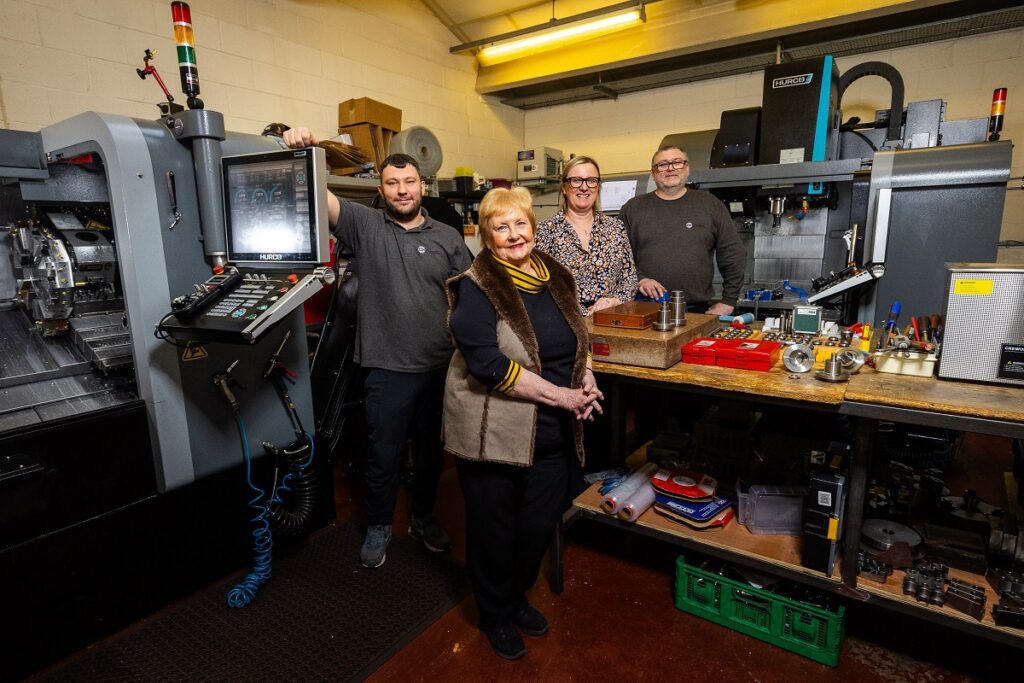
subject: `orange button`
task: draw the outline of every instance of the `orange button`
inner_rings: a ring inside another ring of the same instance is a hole
[[[299,277],[295,274],[289,274],[286,278],[286,279],[289,283],[294,284],[298,281]]]

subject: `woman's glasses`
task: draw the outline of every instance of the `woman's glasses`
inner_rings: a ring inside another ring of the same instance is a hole
[[[588,177],[586,178],[574,176],[566,178],[566,182],[573,188],[581,188],[585,183],[588,188],[596,188],[600,183],[601,179],[597,177]]]

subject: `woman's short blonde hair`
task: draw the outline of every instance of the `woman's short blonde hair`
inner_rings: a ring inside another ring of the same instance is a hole
[[[481,238],[485,246],[490,246],[490,239],[492,231],[491,220],[496,217],[504,215],[514,209],[520,209],[529,221],[532,228],[536,231],[536,219],[532,205],[532,197],[526,188],[517,186],[510,189],[504,188],[494,188],[487,192],[479,205],[478,212],[481,231]]]
[[[596,169],[600,178],[600,167],[596,160],[588,156],[577,156],[565,163],[561,177],[559,203],[559,209],[563,211],[567,210],[566,184],[574,169],[579,166],[585,164],[592,164]],[[600,183],[595,190],[595,201],[593,209],[596,212],[600,211]]]

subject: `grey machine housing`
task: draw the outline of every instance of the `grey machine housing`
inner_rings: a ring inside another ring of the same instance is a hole
[[[280,361],[296,374],[289,391],[304,425],[313,430],[312,405],[303,314],[300,307],[253,345],[210,343],[198,349],[185,349],[154,337],[155,326],[169,311],[169,301],[210,277],[211,266],[225,262],[220,156],[279,150],[281,145],[268,137],[224,132],[222,115],[208,110],[189,110],[151,121],[89,111],[43,129],[39,134],[48,165],[47,179],[24,173],[20,185],[22,199],[28,207],[109,206],[123,306],[122,322],[129,336],[130,364],[127,392],[123,369],[117,395],[96,396],[110,381],[99,367],[93,368],[91,386],[100,388],[89,396],[99,407],[135,396],[145,402],[158,492],[171,491],[243,462],[239,428],[226,401],[212,380],[231,365],[240,414],[248,428],[247,447],[254,456],[263,452],[260,443],[290,444],[297,436],[272,385],[263,376],[268,361],[290,331],[290,337],[281,350]],[[84,154],[96,154],[102,161],[102,171],[69,161]],[[61,395],[46,400],[60,403]],[[35,391],[47,389],[43,381]]]
[[[833,317],[878,324],[897,299],[905,312],[916,316],[941,312],[944,303],[946,261],[995,262],[1007,181],[1010,175],[1012,142],[987,140],[987,117],[946,121],[946,104],[939,99],[902,104],[902,79],[890,65],[869,62],[848,70],[841,79],[838,100],[820,99],[821,111],[801,111],[789,103],[786,116],[770,116],[770,108],[780,106],[767,71],[760,129],[750,109],[722,112],[722,129],[670,135],[661,144],[672,143],[690,152],[691,164],[690,184],[718,195],[729,207],[741,238],[747,246],[747,266],[740,308],[755,308],[755,301],[745,296],[748,290],[775,289],[786,279],[832,309]],[[788,127],[801,129],[817,119],[828,122],[827,158],[793,163],[759,163],[753,152],[742,164],[713,166],[716,147],[742,145],[753,150]],[[885,76],[891,83],[894,93],[892,109],[877,112],[876,121],[854,127],[840,125],[843,88],[862,76]],[[845,269],[851,250],[862,273],[860,281],[837,287],[831,296],[826,286],[815,292],[815,282]],[[762,312],[793,306],[795,295],[787,293],[782,301],[756,301]],[[781,65],[798,75],[815,59]],[[783,200],[784,214],[773,224],[772,199]],[[800,220],[794,219],[804,199],[810,199],[810,208]]]

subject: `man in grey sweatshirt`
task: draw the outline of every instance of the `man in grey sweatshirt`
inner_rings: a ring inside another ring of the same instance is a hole
[[[720,315],[732,314],[742,286],[746,262],[745,247],[737,234],[733,220],[722,202],[710,193],[686,187],[689,171],[688,155],[679,147],[668,145],[659,149],[652,158],[652,174],[657,188],[654,192],[632,198],[623,206],[620,216],[626,226],[636,263],[640,293],[655,299],[670,290],[684,290],[689,309]],[[723,289],[720,301],[714,303],[713,277],[715,260],[723,279]]]

